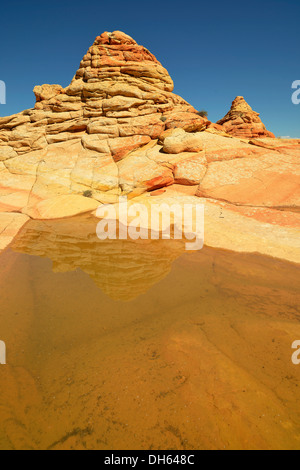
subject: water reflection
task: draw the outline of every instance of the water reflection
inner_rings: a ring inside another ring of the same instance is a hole
[[[126,301],[131,300],[146,292],[152,286],[167,276],[171,269],[172,263],[185,252],[185,245],[183,241],[177,240],[109,240],[105,241],[97,239],[96,228],[99,220],[89,216],[76,217],[78,218],[53,221],[30,221],[23,229],[12,245],[13,251],[51,259],[53,263],[53,271],[57,273],[71,272],[79,268],[91,277],[97,286],[113,299]]]
[[[0,449],[250,449],[300,449],[300,368],[291,364],[292,342],[300,338],[299,287],[299,266],[258,256],[237,254],[204,248],[200,253],[184,254],[184,245],[177,241],[133,242],[100,242],[95,237],[95,220],[86,216],[67,221],[28,223],[10,249],[0,255],[0,338],[7,345],[7,366],[0,366]]]

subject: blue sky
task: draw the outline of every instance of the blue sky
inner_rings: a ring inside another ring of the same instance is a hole
[[[183,97],[196,108],[208,110],[210,120],[215,122],[226,114],[234,98],[238,95],[243,95],[253,109],[261,113],[261,117],[268,129],[281,136],[300,137],[300,106],[291,104],[292,82],[300,79],[300,0],[234,1],[182,1],[172,0],[132,1],[128,0],[98,1],[17,1],[12,0],[1,7],[0,50],[0,79],[7,83],[7,105],[0,105],[0,116],[12,114],[34,106],[33,87],[45,83],[57,83],[65,86],[69,84],[83,56],[96,37],[104,31],[122,30],[146,47],[157,57],[168,70],[175,83],[175,92]]]

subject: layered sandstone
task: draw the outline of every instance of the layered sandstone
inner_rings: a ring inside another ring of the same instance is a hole
[[[300,141],[277,139],[266,130],[257,113],[252,110],[242,97],[236,98],[228,115],[217,124],[212,124],[183,99],[173,93],[173,82],[167,71],[149,51],[124,33],[117,32],[99,35],[84,57],[70,85],[64,89],[59,85],[44,85],[35,87],[36,106],[13,116],[0,118],[0,220],[1,249],[8,245],[14,235],[28,219],[57,219],[95,211],[98,205],[116,203],[120,195],[126,195],[130,199],[140,197],[149,204],[147,197],[154,201],[168,199],[171,190],[178,195],[177,201],[184,204],[188,197],[201,198],[215,215],[221,213],[220,220],[216,220],[206,232],[206,244],[234,249],[236,238],[244,226],[247,233],[237,242],[246,250],[258,251],[294,260],[298,255],[282,254],[282,247],[273,242],[272,226],[294,228],[299,225],[299,171]],[[295,247],[294,231],[284,235],[287,246]],[[217,230],[227,217],[226,236]],[[232,229],[231,220],[238,219],[238,228]],[[264,243],[273,245],[272,250],[266,249]],[[266,230],[266,222],[272,225],[270,230]],[[256,221],[251,225],[249,218]]]
[[[225,117],[217,122],[218,125],[222,125],[224,129],[227,133],[236,137],[247,139],[269,137],[276,137],[272,133],[267,130],[260,118],[258,113],[252,110],[252,109],[242,96],[237,96],[233,102],[230,110]]]
[[[178,144],[183,152],[197,152],[202,148],[201,143],[191,148],[187,132],[203,130],[210,122],[198,115],[195,109],[184,100],[173,93],[173,82],[167,71],[149,51],[125,34],[117,31],[113,33],[105,33],[97,38],[84,57],[70,85],[65,89],[58,85],[44,85],[35,87],[36,102],[35,107],[16,115],[0,119],[0,172],[1,176],[0,199],[0,211],[21,211],[32,216],[39,214],[36,208],[44,201],[50,201],[58,196],[76,195],[81,196],[88,190],[93,199],[100,202],[108,200],[112,197],[130,190],[147,191],[171,184],[176,180],[171,169],[167,170],[162,163],[145,158],[137,163],[128,155],[151,142],[157,143],[157,139],[165,130],[170,129],[170,140],[173,127],[181,127],[182,133],[177,139],[177,148],[166,148],[167,154],[178,153]],[[77,197],[78,213],[83,212],[87,206],[86,201]],[[120,183],[120,174],[127,174],[131,185]],[[136,171],[143,174],[136,180],[134,175]]]

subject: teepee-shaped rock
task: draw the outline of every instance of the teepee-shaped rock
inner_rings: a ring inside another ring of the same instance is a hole
[[[87,194],[97,201],[110,201],[122,191],[146,191],[171,184],[176,180],[172,165],[167,165],[159,152],[161,148],[157,145],[153,155],[131,156],[127,163],[123,162],[132,151],[149,144],[155,146],[162,133],[173,128],[181,128],[183,133],[179,140],[183,138],[185,148],[191,149],[184,133],[205,129],[210,121],[198,115],[196,110],[183,99],[173,93],[173,82],[167,71],[149,51],[126,34],[117,31],[112,33],[105,32],[97,38],[84,57],[70,85],[64,89],[59,85],[44,85],[35,87],[36,102],[35,107],[13,116],[0,118],[0,162],[2,191],[5,197],[5,210],[22,211],[34,217],[38,215],[37,205],[42,203],[42,215],[47,216],[48,205],[43,204],[46,199]],[[79,199],[73,199],[67,214],[73,213],[79,203]],[[83,211],[88,206],[84,198]]]
[[[230,110],[224,118],[217,122],[218,125],[222,125],[227,133],[237,137],[249,139],[267,137],[276,137],[272,133],[267,130],[260,118],[258,113],[252,110],[252,109],[242,96],[238,96],[233,102]]]

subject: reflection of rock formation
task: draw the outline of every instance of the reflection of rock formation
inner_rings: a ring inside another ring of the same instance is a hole
[[[116,300],[131,300],[146,292],[152,286],[164,278],[170,271],[173,261],[181,255],[185,249],[184,242],[175,240],[145,240],[141,241],[121,240],[112,240],[102,241],[97,238],[96,227],[99,220],[88,216],[69,219],[64,219],[57,221],[32,221],[27,224],[13,243],[12,248],[15,251],[48,258],[53,261],[53,270],[60,273],[71,271],[79,268],[90,276],[93,280],[107,295]]]
[[[110,450],[117,441],[124,449],[167,448],[183,449],[236,447],[243,448],[298,448],[299,388],[289,351],[293,340],[300,336],[299,317],[299,266],[264,257],[205,248],[201,252],[178,259],[169,276],[134,302],[116,303],[108,298],[82,274],[53,275],[49,270],[49,261],[7,251],[1,254],[0,285],[1,310],[0,332],[8,347],[8,365],[1,369],[0,418],[0,449]],[[180,245],[168,241],[138,245],[132,242],[100,243],[95,237],[95,219],[84,217],[69,221],[28,223],[13,247],[16,251],[52,258],[60,270],[74,269],[78,266],[88,272],[101,273],[98,278],[105,290],[115,297],[147,288],[167,273],[172,260],[181,253]]]

